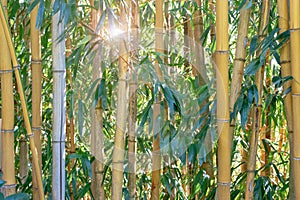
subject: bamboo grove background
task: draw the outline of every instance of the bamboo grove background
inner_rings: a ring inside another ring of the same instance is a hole
[[[56,0],[11,1],[1,0],[0,25],[1,140],[0,163],[1,170],[0,199],[195,199],[300,199],[300,129],[299,125],[300,117],[299,83],[300,75],[300,3],[295,0],[230,0],[154,1],[132,0],[117,1],[113,0],[68,1]]]

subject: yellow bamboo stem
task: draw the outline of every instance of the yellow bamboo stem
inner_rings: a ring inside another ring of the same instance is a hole
[[[228,27],[228,1],[218,0],[216,2],[216,53],[216,62],[217,70],[216,74],[217,86],[217,122],[219,139],[218,142],[218,186],[217,190],[216,199],[229,200],[230,198],[230,193],[231,175],[230,171],[231,167],[231,156],[232,136],[229,130],[229,108],[228,85],[228,64],[229,66],[228,57],[229,40]]]
[[[26,131],[29,138],[30,146],[30,148],[32,152],[33,162],[34,167],[35,165],[36,172],[39,191],[40,199],[43,200],[44,198],[44,193],[43,189],[41,171],[40,171],[38,154],[36,149],[35,142],[33,137],[34,135],[31,128],[27,110],[25,97],[19,71],[18,69],[19,65],[18,63],[12,41],[11,35],[10,35],[8,26],[4,13],[2,5],[1,4],[0,14],[1,22],[9,49],[12,62],[14,69],[17,86],[21,102],[22,109],[23,111],[23,115]]]
[[[91,113],[92,124],[91,137],[91,149],[92,153],[96,158],[92,164],[92,186],[91,184],[93,196],[96,200],[105,200],[105,195],[103,182],[104,174],[104,144],[103,121],[103,114],[102,101],[100,100],[97,105],[95,109]],[[102,45],[95,45],[95,56],[92,63],[93,65],[93,80],[101,78],[101,69],[102,49]],[[92,8],[91,13],[91,27],[96,30],[98,22],[100,18],[101,14],[100,8]],[[94,0],[90,0],[90,5],[94,7],[95,5]]]
[[[210,23],[210,27],[211,25],[210,30],[210,35],[211,43],[213,43],[214,38],[216,34],[216,29],[215,24],[211,18]],[[212,14],[215,14],[215,0],[209,0],[209,7]]]
[[[238,34],[236,46],[235,58],[233,72],[231,85],[230,92],[230,112],[233,112],[234,104],[236,101],[240,93],[241,85],[243,77],[245,62],[247,43],[248,38],[247,38],[249,26],[250,14],[251,8],[245,9],[246,5],[248,4],[248,0],[247,0],[243,8],[241,9],[239,22],[238,29]],[[232,124],[231,122],[231,132],[235,131],[234,130],[235,123],[234,120]]]
[[[203,25],[204,27],[203,20],[203,14],[201,11],[202,7],[202,0],[196,0],[197,5],[201,8],[195,11],[194,22],[194,35],[195,47],[196,61],[195,65],[194,70],[197,70],[197,72],[193,74],[197,76],[198,76],[199,82],[200,86],[201,85],[205,84],[208,80],[207,74],[205,66],[205,57],[204,48],[202,45],[202,40],[200,40],[200,38],[202,35],[204,30]]]
[[[2,143],[1,145],[3,154],[2,157],[2,164],[3,178],[6,182],[3,188],[1,189],[4,195],[7,196],[16,193],[16,185],[14,165],[14,156],[15,158],[14,149],[14,107],[13,86],[13,82],[11,62],[11,58],[8,46],[6,42],[6,38],[4,32],[3,22],[0,20],[0,46],[1,50],[0,57],[0,67],[2,71],[1,76],[1,84],[2,106],[2,119],[3,117],[1,133],[2,137]],[[3,6],[7,6],[7,2],[2,0]],[[5,10],[5,11],[7,15],[7,10]]]
[[[300,122],[299,124],[300,118],[300,59],[299,55],[300,49],[300,20],[299,16],[300,8],[300,2],[296,0],[290,0],[290,26],[291,56],[291,64],[292,68],[291,69],[293,78],[292,85],[292,94],[293,128],[293,141],[294,141],[293,145],[293,149],[294,153],[292,158],[294,163],[293,164],[294,181],[295,195],[295,199],[300,199],[300,189],[299,191],[300,185],[300,150],[299,146],[300,142]]]
[[[247,38],[249,26],[250,14],[251,9],[249,8],[247,9],[245,8],[248,3],[248,0],[245,3],[244,7],[241,9],[240,14],[238,29],[238,34],[236,46],[235,57],[233,72],[231,85],[230,90],[230,95],[229,106],[230,112],[233,112],[234,105],[240,92],[243,77],[245,62],[247,43]],[[241,170],[245,172],[246,164],[246,153],[243,148],[242,150],[241,148],[242,154],[242,162],[245,163],[241,165]],[[230,132],[233,134],[235,130],[235,122],[236,121],[232,120],[230,126]]]
[[[125,40],[120,42],[119,58],[118,85],[117,104],[116,125],[115,140],[113,152],[112,165],[113,169],[112,170],[112,199],[122,199],[123,172],[124,158],[125,136],[126,122],[127,98],[126,100],[127,84],[126,75],[128,67],[128,51],[127,53],[128,46],[127,37]],[[129,20],[127,16],[129,9],[129,4],[130,6],[129,0],[127,0],[119,5],[121,6],[120,21],[122,26],[121,29],[127,34],[129,24]]]
[[[293,123],[292,100],[292,94],[290,93],[285,97],[284,101],[284,105],[287,123],[288,133],[288,137],[290,149],[290,164],[289,177],[290,175],[289,182],[289,193],[290,199],[295,199],[294,185],[293,164],[293,145],[294,141],[293,140]],[[290,76],[291,74],[291,70],[290,47],[290,40],[288,40],[282,47],[280,50],[280,61],[282,77]],[[289,21],[288,4],[288,0],[283,0],[276,2],[278,3],[279,23],[280,33],[282,33],[288,30],[289,28]],[[285,84],[284,85],[284,90],[285,90],[290,87],[291,87],[292,83],[291,81],[290,81]]]
[[[129,90],[129,111],[128,134],[128,168],[129,172],[128,173],[128,181],[129,199],[131,200],[135,200],[136,198],[136,150],[137,146],[136,141],[136,131],[137,109],[137,86],[135,69],[134,68],[130,71]],[[132,21],[131,26],[132,30],[132,34],[135,41],[138,41],[139,36],[138,29],[140,25],[139,24],[139,2],[140,1],[136,0],[131,2],[131,6],[132,10],[131,13]],[[133,57],[136,55],[132,55]],[[135,51],[131,52],[132,53]]]
[[[39,162],[40,170],[42,167],[41,139],[42,119],[41,99],[42,87],[42,79],[41,52],[40,35],[40,31],[36,27],[37,18],[38,12],[38,6],[37,4],[30,14],[30,17],[31,51],[32,57],[31,55],[32,78],[32,127],[34,135],[35,145],[36,143],[37,153],[39,158]],[[33,199],[35,200],[39,200],[39,193],[37,184],[37,180],[34,165],[32,174],[33,178],[32,177]]]
[[[23,184],[25,183],[28,176],[28,147],[26,139],[23,135],[20,140],[20,163],[19,174],[21,181],[22,185]]]
[[[160,143],[160,129],[158,124],[156,123],[159,123],[157,119],[161,112],[160,109],[161,96],[159,95],[154,103],[153,110],[153,124],[152,128],[153,135],[153,139],[152,162],[152,177],[151,196],[151,200],[158,200],[160,195],[160,180],[161,166]],[[156,6],[155,25],[155,46],[156,52],[160,52],[163,53],[164,46],[163,37],[163,24],[164,20],[163,15],[163,5],[164,1],[162,0],[156,0],[155,2]],[[163,75],[159,65],[158,60],[156,60],[155,63],[155,70],[157,75],[160,82],[163,82]]]

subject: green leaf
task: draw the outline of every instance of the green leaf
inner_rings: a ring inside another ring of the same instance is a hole
[[[78,128],[80,136],[82,136],[83,126],[84,120],[84,116],[83,112],[84,108],[83,109],[84,105],[85,104],[81,101],[83,100],[78,100]]]
[[[90,161],[87,157],[82,157],[82,161],[83,167],[85,171],[86,175],[89,175],[87,176],[92,177],[92,169]]]
[[[246,1],[247,0],[242,0],[239,4],[238,10],[241,10],[244,5],[245,5]]]
[[[272,163],[272,165],[275,171],[278,178],[282,184],[285,184],[285,181],[282,174],[280,172],[276,165]]]
[[[7,181],[1,180],[0,181],[0,187],[2,187],[6,182]]]
[[[18,194],[14,194],[9,196],[4,199],[6,200],[30,200],[30,195],[26,193],[16,193]]]
[[[37,6],[40,1],[41,0],[34,0],[30,5],[28,8],[27,14],[28,13],[29,15],[36,6]]]
[[[201,42],[202,40],[202,46],[205,46],[208,36],[209,31],[210,33],[211,26],[208,26],[201,36],[200,39]]]
[[[188,162],[190,163],[194,163],[196,159],[197,152],[196,148],[197,149],[195,144],[191,144],[188,148]]]
[[[170,116],[172,117],[174,114],[175,110],[174,105],[175,107],[175,100],[171,91],[167,85],[165,84],[163,84],[161,85],[162,91],[167,102],[168,106],[170,110]]]
[[[250,0],[248,4],[246,5],[245,9],[248,9],[252,7],[252,0]]]
[[[252,75],[257,74],[255,73],[259,70],[261,66],[258,60],[256,59],[255,59],[249,63],[245,70],[245,75]]]
[[[77,194],[79,195],[76,195],[76,199],[80,199],[84,197],[88,192],[90,189],[91,183],[88,183],[79,189]]]
[[[106,16],[106,11],[102,12],[102,13],[97,26],[96,31],[97,35],[99,33],[104,24]]]
[[[94,91],[97,84],[99,83],[100,79],[101,78],[99,78],[95,80],[92,84],[88,92],[88,94],[86,100],[88,100],[91,96]]]
[[[258,37],[256,34],[252,39],[250,43],[250,47],[249,54],[253,54],[255,52],[257,43]]]
[[[172,195],[172,191],[169,179],[165,173],[161,178],[161,180],[162,184],[166,187],[169,194],[170,195]]]

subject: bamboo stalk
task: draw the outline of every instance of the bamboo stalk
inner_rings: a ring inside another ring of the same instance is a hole
[[[112,199],[122,199],[123,171],[124,159],[125,137],[126,121],[127,115],[126,117],[127,101],[126,97],[127,89],[127,83],[126,76],[128,68],[128,53],[127,51],[128,47],[127,37],[124,41],[121,41],[120,44],[119,57],[118,86],[117,103],[116,124],[115,141],[114,145],[112,163]],[[121,8],[120,19],[121,28],[125,33],[127,33],[129,24],[129,20],[127,16],[129,8],[128,5],[130,5],[128,0],[126,0],[120,4]],[[126,34],[126,38],[128,35]]]
[[[136,93],[137,87],[136,80],[134,71],[133,73],[132,71],[130,76],[129,97],[129,118],[128,147],[128,171],[129,169],[128,176],[128,181],[129,199],[132,200],[136,199],[136,126],[137,106],[137,91]]]
[[[210,21],[210,36],[211,42],[212,44],[216,34],[216,29],[215,24],[211,18]],[[212,14],[215,14],[215,0],[209,0],[209,7]]]
[[[208,80],[207,74],[205,66],[205,59],[204,48],[202,45],[202,40],[200,40],[200,38],[202,35],[204,30],[203,25],[204,27],[203,20],[203,14],[201,10],[202,8],[202,0],[196,0],[197,5],[200,7],[200,8],[195,11],[194,22],[194,39],[195,43],[196,65],[194,68],[194,70],[198,70],[193,74],[196,76],[198,76],[199,82],[200,86],[201,85],[205,84]]]
[[[91,136],[91,149],[92,153],[96,158],[92,164],[92,190],[93,196],[95,200],[105,200],[105,195],[103,182],[104,174],[104,157],[103,153],[104,149],[103,121],[103,112],[102,103],[100,99],[95,109],[93,109],[91,115],[92,115],[91,120],[92,125]],[[95,56],[92,63],[93,65],[93,81],[101,77],[101,59],[103,55],[102,52],[102,45],[98,44],[95,48]],[[97,29],[98,20],[100,19],[101,13],[100,8],[96,8],[91,10],[91,26],[93,29]],[[94,0],[90,0],[90,6],[95,7]]]
[[[52,170],[52,199],[57,200],[65,199],[65,150],[66,128],[66,97],[65,93],[66,87],[66,71],[65,54],[66,50],[64,38],[60,41],[59,39],[64,32],[64,22],[60,20],[60,11],[52,16],[52,47],[53,69],[53,126],[52,143],[53,147],[52,152],[53,159]],[[52,2],[53,5],[54,0]]]
[[[280,155],[282,153],[283,143],[287,141],[284,141],[287,127],[286,126],[285,122],[283,122],[283,123],[279,130],[279,135],[278,148],[277,152],[278,150],[278,155]],[[286,177],[286,173],[287,169],[286,171],[285,166],[282,167],[283,175],[284,179]],[[276,175],[275,180],[276,183],[280,182],[279,181],[279,179]],[[290,193],[291,195],[291,192]]]
[[[136,141],[136,132],[137,110],[137,90],[136,73],[134,68],[130,71],[129,92],[129,111],[128,134],[128,171],[129,169],[128,176],[128,181],[129,199],[132,200],[136,199],[136,150],[137,146]],[[132,13],[131,11],[132,22],[131,24],[133,37],[135,41],[138,41],[139,35],[138,30],[140,26],[139,21],[139,2],[140,1],[136,0],[135,1],[131,1]],[[135,55],[132,56],[135,57]],[[133,53],[135,52],[130,52]]]
[[[299,191],[300,185],[300,150],[299,146],[300,142],[300,122],[299,124],[300,118],[300,59],[299,55],[300,49],[300,20],[299,16],[300,8],[300,2],[295,0],[290,0],[290,27],[291,55],[290,53],[291,61],[291,69],[293,78],[292,85],[292,94],[293,128],[294,133],[293,136],[293,141],[294,141],[292,149],[294,153],[291,155],[293,160],[293,166],[295,195],[295,199],[300,199],[300,189]]]
[[[244,6],[241,10],[240,14],[240,18],[238,28],[238,35],[236,44],[236,48],[234,64],[232,79],[230,90],[230,102],[229,104],[230,112],[233,112],[234,106],[235,103],[240,93],[241,86],[244,72],[245,60],[246,54],[247,42],[248,38],[247,38],[249,26],[250,14],[251,9],[250,8],[246,9],[246,7],[249,1],[247,0]],[[235,125],[235,121],[233,120],[232,120],[230,130],[233,135]]]
[[[266,139],[271,142],[272,138],[272,119],[270,116],[270,106],[268,106],[266,113],[266,121],[264,133],[260,135],[266,137],[263,139]],[[262,175],[265,176],[270,177],[271,173],[271,167],[265,165],[268,165],[269,155],[269,151],[270,153],[271,148],[269,144],[267,144],[267,152],[263,147],[262,152],[262,156],[263,154],[262,161],[265,167],[265,169],[266,170],[262,171]],[[270,93],[270,81],[272,81],[268,78],[266,85],[267,85],[269,91]]]
[[[21,181],[22,185],[23,184],[25,183],[28,176],[28,170],[29,172],[28,163],[28,147],[26,139],[23,135],[20,140],[20,163],[19,174]]]
[[[6,181],[5,186],[1,189],[5,196],[7,196],[16,193],[16,185],[14,165],[14,112],[13,82],[11,60],[9,49],[6,39],[4,31],[3,21],[1,21],[0,26],[0,46],[1,50],[0,57],[1,81],[2,108],[2,118],[3,118],[1,131],[2,141],[1,145],[3,154],[2,157],[2,167],[3,175],[2,179]],[[6,1],[2,1],[2,4],[6,9],[7,3]],[[7,10],[5,11],[7,17]]]
[[[189,20],[188,15],[184,15],[186,16],[183,16],[183,24],[184,38],[184,42],[183,51],[185,59],[184,68],[185,71],[188,71],[190,66],[189,58],[191,57],[190,54],[191,53],[190,48],[191,43],[188,41],[192,39],[190,37],[191,31],[189,31],[190,24],[189,26],[190,21]],[[183,163],[183,175],[187,180],[189,179],[190,169],[190,165],[188,161],[188,150],[186,148],[186,161],[187,162]],[[191,185],[190,187],[190,182],[186,181],[183,184],[183,188],[185,192],[185,195],[188,196],[190,195]],[[188,1],[186,0],[185,0],[186,2]]]
[[[244,7],[241,9],[240,14],[236,46],[234,65],[230,90],[229,108],[231,114],[233,111],[234,105],[240,93],[241,86],[244,72],[245,62],[247,43],[247,38],[249,26],[250,14],[251,10],[250,8],[246,9],[246,5],[247,5],[249,1],[247,0],[245,3]],[[241,149],[242,159],[243,165],[242,163],[241,168],[242,172],[246,171],[246,153],[244,149]],[[234,134],[235,128],[235,120],[232,120],[230,126],[230,130],[231,134]]]
[[[259,97],[258,102],[258,104],[254,106],[253,119],[253,124],[251,136],[250,140],[250,144],[249,159],[247,165],[247,174],[246,185],[245,198],[246,200],[251,199],[253,199],[254,185],[254,179],[256,167],[256,157],[257,153],[258,139],[261,129],[261,116],[262,110],[261,112],[262,104],[262,95],[264,75],[264,66],[262,66],[260,70],[257,72],[256,77],[256,83]],[[270,4],[270,0],[267,0],[262,2],[262,10],[260,27],[259,31],[260,41],[262,41],[262,37],[264,36],[265,30],[268,24],[269,20]],[[259,55],[259,52],[256,54]]]
[[[197,4],[200,8],[195,11],[194,20],[194,35],[195,47],[196,61],[195,65],[193,74],[199,81],[199,86],[205,85],[208,80],[207,74],[205,66],[205,60],[204,49],[202,45],[202,40],[200,40],[201,35],[202,36],[204,28],[203,27],[203,16],[201,11],[202,7],[202,0],[196,0]],[[206,160],[201,167],[203,168],[210,177],[212,180],[214,175],[213,173],[212,158],[212,148],[211,135],[207,134],[205,138],[205,142],[207,149],[208,154],[207,152]],[[206,101],[202,104],[204,105],[208,102]]]
[[[160,108],[160,104],[162,100],[160,92],[158,96],[155,100],[153,108],[153,124],[152,128],[153,135],[153,139],[152,162],[152,177],[151,196],[151,200],[158,200],[160,196],[160,189],[161,185],[160,180],[161,166],[160,143],[160,123],[158,119],[161,113]],[[155,0],[156,7],[155,22],[155,51],[163,53],[164,46],[163,37],[163,24],[164,20],[163,15],[163,6],[164,0]],[[157,58],[155,61],[155,70],[157,75],[160,82],[163,82],[163,75],[159,65]]]
[[[216,75],[217,85],[217,122],[219,139],[218,142],[218,184],[217,193],[216,199],[230,199],[230,191],[231,175],[230,171],[231,167],[231,156],[232,136],[229,131],[229,109],[228,86],[228,64],[229,66],[228,57],[229,40],[228,29],[228,1],[218,0],[216,2],[216,53],[216,61],[217,71]]]
[[[293,152],[294,154],[293,146],[294,148],[293,142],[294,144],[293,135],[293,123],[292,100],[292,94],[290,93],[288,94],[287,94],[284,100],[284,105],[288,131],[288,137],[290,148],[290,155],[289,186],[289,193],[290,199],[295,199],[294,185],[293,164]],[[290,40],[288,40],[282,47],[280,50],[280,61],[282,77],[290,76],[291,74],[291,69],[290,46]],[[279,23],[280,33],[282,33],[288,30],[289,30],[289,21],[288,4],[288,0],[282,0],[277,2],[278,4]],[[283,85],[285,91],[289,87],[293,86],[291,81],[290,81]]]
[[[38,13],[38,6],[37,4],[30,14],[30,21],[31,51],[32,57],[31,55],[32,78],[32,129],[34,134],[34,138],[36,146],[39,159],[39,164],[41,170],[42,167],[41,139],[42,117],[41,101],[42,85],[42,76],[41,55],[40,32],[38,28],[36,28],[37,17]],[[33,199],[35,200],[39,200],[39,193],[37,183],[37,179],[34,166],[32,172],[33,179],[32,177]]]
[[[75,139],[74,128],[74,119],[73,115],[69,120],[69,116],[70,109],[69,102],[67,102],[66,105],[66,150],[67,154],[71,154],[76,153]],[[67,58],[71,55],[72,47],[72,42],[70,37],[68,34],[66,41],[66,58]],[[67,77],[66,83],[67,91],[68,89],[72,90],[72,73],[70,69],[67,69],[66,73]],[[71,160],[68,164],[67,168],[67,172],[69,175],[71,171],[74,166],[75,163],[75,159],[71,159]],[[70,199],[73,200],[74,200],[74,190],[73,185],[71,182],[69,186],[70,190]],[[76,186],[77,189],[77,184],[75,184]]]
[[[18,63],[12,41],[11,34],[10,36],[8,25],[6,20],[5,17],[2,5],[1,4],[0,14],[1,22],[9,49],[12,62],[14,69],[17,86],[21,102],[21,104],[23,112],[24,121],[27,134],[29,138],[30,146],[31,152],[32,150],[33,164],[36,169],[37,178],[39,190],[40,198],[42,200],[44,199],[44,193],[42,183],[42,178],[39,166],[37,151],[35,146],[35,142],[33,137],[34,135],[32,132],[28,115],[24,93],[22,84],[19,71],[18,69],[19,65]]]
[[[271,172],[271,169],[270,164],[268,167],[268,161],[270,149],[270,146],[267,142],[265,147],[264,143],[263,145],[263,140],[271,141],[274,137],[272,137],[272,119],[270,115],[271,110],[270,109],[270,105],[269,105],[264,112],[265,112],[265,123],[261,128],[259,138],[260,136],[259,145],[263,147],[260,149],[261,163],[261,167],[264,167],[264,170],[261,171],[261,176],[265,176],[269,177]],[[267,68],[266,73],[265,88],[266,86],[267,93],[269,93],[271,92],[270,88],[271,80],[269,68]],[[269,52],[267,52],[266,57],[266,64],[269,60],[270,64],[268,65],[271,65],[271,62],[269,58]],[[266,146],[266,150],[265,148]]]

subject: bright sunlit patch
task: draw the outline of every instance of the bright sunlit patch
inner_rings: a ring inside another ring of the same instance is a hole
[[[116,37],[122,34],[123,33],[125,32],[123,31],[122,30],[118,28],[113,28],[115,29],[111,30],[111,37]]]

